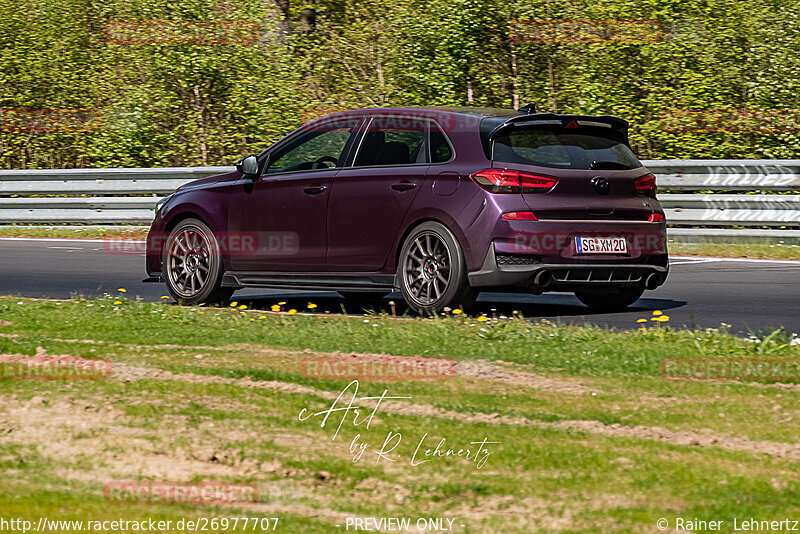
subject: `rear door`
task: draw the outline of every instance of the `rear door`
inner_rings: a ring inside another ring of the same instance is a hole
[[[328,266],[331,271],[349,272],[358,271],[378,271],[385,263],[405,215],[414,199],[421,189],[429,166],[427,135],[428,120],[420,117],[405,117],[401,115],[376,115],[371,119],[358,143],[352,166],[339,171],[334,178],[328,206]]]

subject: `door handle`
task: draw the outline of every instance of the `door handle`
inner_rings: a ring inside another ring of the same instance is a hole
[[[311,195],[316,195],[324,192],[327,188],[326,186],[320,185],[315,185],[317,186],[312,186],[306,187],[303,189],[304,193]]]
[[[413,189],[417,187],[417,183],[405,182],[399,182],[401,183],[396,183],[391,186],[392,189],[398,191],[405,191]]]

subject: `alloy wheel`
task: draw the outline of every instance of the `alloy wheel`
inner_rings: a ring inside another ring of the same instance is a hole
[[[452,269],[452,260],[450,251],[446,244],[440,236],[434,232],[426,231],[416,236],[407,253],[403,265],[403,274],[407,288],[412,297],[420,304],[426,306],[431,305],[441,299],[450,284]]]
[[[208,235],[200,228],[193,226],[185,226],[177,233],[172,236],[169,243],[166,265],[166,273],[173,289],[180,296],[186,298],[194,297],[204,288],[210,277],[211,265],[212,243]]]

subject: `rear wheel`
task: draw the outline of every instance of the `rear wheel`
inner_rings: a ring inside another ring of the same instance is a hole
[[[410,308],[418,313],[426,315],[437,313],[448,307],[468,310],[474,303],[478,293],[468,284],[466,266],[462,250],[451,231],[439,222],[427,222],[420,225],[411,232],[405,241],[400,254],[398,268],[401,291]]]
[[[163,275],[169,292],[178,303],[190,305],[202,303],[217,303],[227,301],[233,293],[234,289],[221,287],[223,267],[219,244],[209,227],[198,219],[187,219],[182,221],[170,232],[164,249],[163,264]]]
[[[644,288],[640,287],[634,287],[630,288],[612,288],[607,290],[597,291],[576,291],[575,294],[580,301],[594,310],[604,312],[610,312],[621,311],[633,304],[641,297],[644,292]]]

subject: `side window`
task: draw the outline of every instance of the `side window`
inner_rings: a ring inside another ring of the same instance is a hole
[[[374,117],[362,138],[353,167],[395,165],[407,165],[417,163],[427,163],[427,150],[425,144],[425,133],[427,120],[418,118],[392,117]]]
[[[445,134],[437,124],[432,123],[430,133],[430,143],[431,163],[443,163],[449,161],[453,155],[452,149]]]
[[[325,169],[339,167],[347,142],[357,123],[356,118],[345,121],[334,121],[321,125],[314,129],[300,135],[279,149],[270,156],[266,174],[317,169]]]

